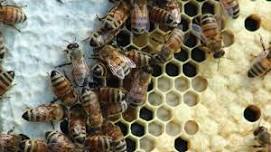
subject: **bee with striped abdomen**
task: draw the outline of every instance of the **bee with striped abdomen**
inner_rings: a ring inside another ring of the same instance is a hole
[[[131,13],[131,31],[135,34],[142,34],[149,31],[150,26],[149,19],[149,15],[147,5],[147,1],[145,0],[133,0],[132,8]]]
[[[270,152],[271,150],[271,134],[269,133],[267,128],[263,126],[260,126],[256,128],[253,132],[254,137],[256,141],[257,141],[259,145],[253,145],[254,148],[257,149],[257,152],[263,151],[266,152]]]
[[[87,78],[89,75],[89,68],[86,62],[83,51],[79,48],[79,44],[77,43],[70,43],[64,51],[67,53],[68,58],[71,63],[68,63],[57,66],[57,67],[61,67],[63,66],[72,64],[72,73],[73,79],[76,85],[82,87],[87,80]]]
[[[234,19],[238,18],[240,14],[240,9],[239,5],[238,0],[219,0],[221,6],[224,11],[228,15]]]
[[[98,54],[99,58],[105,62],[111,71],[113,75],[117,76],[118,78],[123,79],[130,73],[131,69],[136,67],[135,63],[132,61],[127,57],[124,54],[120,53],[120,50],[110,45],[106,45],[100,50],[99,50]]]
[[[111,152],[112,150],[112,146],[111,148],[112,142],[112,138],[109,136],[104,135],[100,134],[95,134],[93,135],[89,135],[86,139],[85,144],[85,148],[86,152]]]
[[[15,72],[13,71],[4,71],[1,67],[0,70],[0,96],[4,95],[12,86],[12,82],[13,82],[15,76]]]
[[[125,52],[125,55],[131,60],[135,63],[137,68],[141,68],[145,66],[148,66],[149,65],[151,60],[151,56],[144,52],[136,50],[137,49],[135,49]]]
[[[97,61],[91,68],[91,70],[93,81],[96,86],[94,87],[100,87],[100,86],[104,87],[108,84],[106,83],[107,77],[107,69],[106,65],[101,62]]]
[[[48,148],[46,142],[40,139],[34,140],[32,140],[28,139],[30,140],[25,140],[21,142],[19,146],[20,148],[20,152],[48,152]]]
[[[151,22],[156,23],[157,23],[168,26],[169,27],[175,27],[177,26],[177,22],[174,19],[174,18],[169,11],[166,10],[158,7],[156,6],[150,6],[148,7],[149,11],[149,18]]]
[[[75,145],[71,142],[69,138],[62,133],[57,131],[48,131],[50,132],[46,132],[45,136],[46,138],[49,151],[56,152],[76,152]]]
[[[104,120],[103,118],[101,109],[99,101],[97,94],[89,89],[85,88],[82,91],[81,102],[84,109],[88,116],[88,119],[87,124],[92,128],[100,128]]]
[[[13,5],[2,5],[3,1],[1,2],[0,3],[0,22],[2,22],[4,24],[9,25],[13,27],[19,31],[21,31],[15,27],[15,24],[21,23],[25,21],[26,21],[27,18],[21,7]]]
[[[76,103],[78,98],[78,97],[77,93],[68,79],[61,73],[59,71],[53,70],[51,73],[50,77],[53,90],[53,91],[58,99],[62,100],[62,102],[66,105],[70,106]]]
[[[38,107],[30,109],[27,109],[22,116],[22,118],[28,121],[39,122],[43,122],[58,121],[64,119],[66,111],[66,109],[63,105],[56,103],[52,103],[50,104],[43,104],[38,106]]]
[[[21,134],[12,134],[13,130],[9,130],[7,134],[1,133],[0,134],[0,151],[3,152],[15,152],[19,151],[19,144],[23,141],[28,139],[30,138],[25,135]]]
[[[121,30],[106,31],[102,29],[97,30],[99,31],[92,32],[89,38],[88,37],[90,46],[97,48],[100,48],[104,46],[113,40],[113,39],[120,31]]]
[[[2,65],[5,55],[5,54],[7,50],[7,48],[5,46],[4,41],[4,37],[2,32],[0,32],[0,65]]]

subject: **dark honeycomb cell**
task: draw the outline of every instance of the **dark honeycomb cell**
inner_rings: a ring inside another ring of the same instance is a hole
[[[128,30],[131,31],[131,18],[129,17],[126,21],[125,25]]]
[[[140,118],[145,119],[143,120],[149,121],[153,119],[153,112],[147,108],[146,107],[142,107],[144,108],[141,108],[140,113]]]
[[[122,47],[124,47],[130,44],[130,32],[129,32],[126,30],[122,30],[116,37],[117,44]]]
[[[143,126],[140,124],[136,122],[132,124],[131,127],[131,131],[133,135],[140,137],[144,135],[145,134],[145,130],[144,126]]]
[[[122,114],[122,118],[126,121],[131,122],[137,119],[137,108],[134,108],[129,106],[127,110],[123,113]]]
[[[152,79],[149,83],[148,87],[148,91],[151,91],[153,88],[153,84],[154,86],[153,81]]]
[[[115,87],[116,88],[120,86],[121,82],[121,80],[114,76],[109,78],[108,77],[106,84],[107,82],[107,86],[111,87]]]
[[[249,31],[257,31],[255,30],[259,29],[261,21],[260,17],[258,15],[254,14],[253,14],[249,16],[245,19],[245,28]]]
[[[202,6],[201,10],[202,14],[208,13],[215,14],[215,4],[212,3],[207,1],[208,2],[205,2]]]
[[[128,138],[124,139],[126,140],[127,147],[127,151],[130,152],[134,152],[136,149],[136,142],[132,139]]]
[[[183,62],[187,60],[189,56],[188,53],[188,51],[184,48],[182,48],[180,52],[175,54],[174,53],[174,57],[178,60]]]
[[[175,144],[175,149],[179,151],[180,152],[184,152],[188,150],[188,141],[185,140],[180,137],[176,139],[175,138],[174,146]]]
[[[153,65],[152,67],[152,69],[153,67],[152,76],[157,77],[161,75],[162,74],[162,70],[161,66],[157,65]]]
[[[189,28],[190,20],[186,17],[183,15],[181,17],[181,22],[179,26],[179,29],[180,27],[183,31],[187,31]]]
[[[192,17],[197,15],[198,13],[198,7],[196,3],[194,2],[190,2],[192,1],[189,2],[184,5],[184,9],[185,13],[186,14]]]
[[[198,2],[202,2],[206,0],[197,0]]]
[[[191,33],[186,33],[188,34],[185,34],[184,40],[184,44],[188,47],[192,48],[196,46],[198,41],[196,36]]]
[[[124,136],[126,136],[128,133],[128,129],[127,125],[123,123],[120,121],[116,123],[114,123],[118,126],[119,126]]]
[[[253,122],[257,121],[260,117],[261,115],[261,111],[257,106],[253,105],[249,105],[244,111],[244,118],[249,121],[252,122]]]
[[[191,56],[192,59],[198,62],[202,62],[206,59],[206,55],[203,49],[202,49],[198,47],[196,49],[195,47],[192,51]]]
[[[196,65],[190,62],[189,62],[183,65],[183,71],[184,75],[186,75],[188,77],[192,77],[196,76],[198,71],[197,72],[197,68]]]
[[[166,66],[166,73],[170,76],[176,76],[180,73],[179,68],[176,64],[169,62],[171,63],[167,63]]]

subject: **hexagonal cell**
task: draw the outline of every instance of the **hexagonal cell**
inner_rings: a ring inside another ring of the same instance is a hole
[[[120,127],[118,128],[122,129],[121,130],[124,136],[126,136],[128,133],[128,128],[127,124],[124,123],[120,121],[119,121],[116,123],[114,124]]]
[[[149,121],[153,119],[153,111],[152,111],[149,109],[145,107],[142,107],[140,110],[140,111],[139,115],[141,119],[143,119],[147,121]]]
[[[198,62],[202,62],[205,61],[206,57],[206,54],[204,50],[199,47],[197,47],[193,49],[191,53],[191,57],[194,61]]]
[[[148,33],[144,33],[144,34],[137,35],[133,35],[133,44],[137,46],[138,47],[143,47],[147,44],[148,40]]]
[[[158,108],[156,112],[156,115],[159,119],[163,121],[167,121],[171,119],[172,117],[172,113],[170,109],[166,106],[162,106]]]
[[[192,88],[196,91],[201,92],[205,90],[206,90],[208,83],[208,81],[204,78],[200,76],[198,76],[192,80]]]
[[[179,134],[180,134],[181,130],[181,125],[179,123],[172,121],[166,124],[166,133],[171,136],[175,136]]]
[[[147,91],[149,91],[153,90],[154,86],[153,80],[152,78],[150,82],[149,82]]]
[[[175,54],[174,53],[174,57],[178,60],[183,62],[187,60],[189,57],[188,50],[182,47],[180,52]]]
[[[184,129],[187,134],[192,135],[196,134],[198,132],[199,128],[199,126],[197,122],[193,120],[190,120],[186,122],[184,126]]]
[[[123,113],[122,114],[122,118],[127,121],[130,122],[131,122],[137,119],[137,108],[134,108],[129,106],[127,110]]]
[[[166,64],[166,71],[167,75],[175,77],[174,76],[180,75],[179,74],[180,72],[179,67],[176,63],[170,62]]]
[[[155,143],[154,139],[153,139],[150,137],[146,136],[142,138],[139,142],[140,144],[140,148],[146,151],[147,152],[148,152],[152,151],[155,147]]]
[[[193,77],[197,75],[198,71],[197,65],[192,62],[187,62],[187,63],[183,65],[183,71],[184,75],[186,75],[188,77]]]
[[[199,97],[198,94],[192,91],[189,91],[185,93],[183,97],[184,103],[188,105],[189,106],[193,106],[197,105],[199,101]]]
[[[134,152],[136,150],[137,146],[137,140],[131,137],[128,137],[124,140],[126,140],[127,148],[127,152]]]
[[[172,87],[172,83],[169,77],[163,76],[159,78],[157,84],[158,82],[158,89],[159,89],[164,92],[170,90]]]
[[[248,31],[252,31],[252,32],[257,30],[258,29],[259,29],[261,23],[261,19],[257,14],[253,14],[249,16],[245,19],[245,27]]]
[[[190,1],[184,5],[184,10],[185,14],[189,15],[191,17],[196,16],[198,14],[199,8],[199,4],[197,4],[197,3],[193,1]]]
[[[163,43],[167,40],[166,33],[160,30],[157,29],[155,30],[151,33],[149,37],[149,41],[152,46],[160,46],[158,45],[165,44]]]
[[[182,13],[181,17],[181,21],[180,26],[181,24],[181,29],[185,32],[189,29],[190,21],[190,19],[184,15]]]
[[[154,91],[152,93],[151,91],[148,95],[148,101],[151,105],[156,106],[160,106],[158,105],[162,104],[163,98],[162,94],[160,92]]]
[[[228,28],[227,30],[223,30],[223,32],[221,34],[223,39],[224,47],[228,47],[234,43],[235,39],[234,33],[230,30]]]
[[[175,84],[175,88],[180,91],[182,92],[186,91],[189,87],[189,81],[186,77],[180,76],[182,77],[179,77],[175,79],[175,83],[173,84]]]
[[[152,68],[152,76],[157,77],[161,75],[162,73],[162,67],[159,65],[153,65]]]
[[[199,42],[196,36],[190,32],[189,32],[185,34],[184,39],[184,45],[190,48],[191,48],[195,47],[198,43]]]
[[[180,100],[181,96],[180,98],[181,95],[180,94],[174,91],[170,91],[170,92],[166,94],[166,103],[170,106],[174,107],[179,105],[180,103],[181,98]]]
[[[244,111],[244,117],[247,121],[252,122],[254,122],[258,120],[261,116],[261,112],[260,108],[255,105],[249,105]]]
[[[130,43],[130,32],[126,30],[124,30],[120,31],[120,32],[116,37],[117,44],[122,47],[128,46]]]
[[[164,127],[162,123],[156,120],[148,124],[148,132],[153,135],[156,136],[160,136],[164,131]]]
[[[176,150],[180,152],[186,152],[187,151],[189,147],[187,146],[189,146],[189,142],[181,137],[179,137],[175,139],[174,145]]]
[[[203,3],[201,10],[202,14],[211,13],[211,14],[215,14],[215,7],[216,3],[215,5],[214,3],[210,1],[207,1]]]
[[[144,135],[145,133],[145,128],[142,124],[138,122],[135,122],[131,124],[131,128],[129,129],[131,129],[131,133],[136,136],[140,137]]]

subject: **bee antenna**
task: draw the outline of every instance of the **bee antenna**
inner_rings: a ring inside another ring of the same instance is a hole
[[[259,32],[260,42],[264,51],[266,50],[263,40],[263,39],[260,33]]]
[[[69,44],[70,43],[72,43],[67,40],[62,40],[65,42]]]

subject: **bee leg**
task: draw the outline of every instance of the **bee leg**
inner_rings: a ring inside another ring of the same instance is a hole
[[[55,130],[55,125],[53,121],[50,121],[51,127],[52,125],[53,130]]]
[[[58,2],[62,4],[63,4],[65,3],[61,0],[55,0]]]
[[[8,25],[15,29],[19,32],[20,32],[22,31],[15,26],[16,25],[6,24]]]
[[[58,101],[58,99],[56,98],[51,101],[50,102],[50,103],[54,103]]]
[[[13,126],[7,133],[8,135],[12,133],[13,131],[14,133],[15,126]]]
[[[71,63],[66,63],[56,66],[55,67],[55,68],[59,68],[65,66],[73,64]]]

